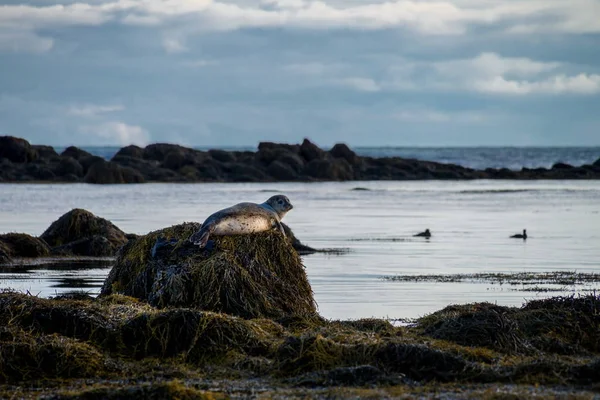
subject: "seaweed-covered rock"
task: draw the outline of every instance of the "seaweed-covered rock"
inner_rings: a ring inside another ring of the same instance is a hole
[[[200,249],[189,242],[188,238],[201,226],[195,223],[186,223],[150,233],[130,242],[120,251],[115,264],[102,288],[101,295],[117,293],[138,298],[157,306],[188,306],[216,312],[223,312],[247,318],[256,317],[280,317],[285,315],[315,313],[315,306],[312,291],[299,255],[288,240],[279,232],[271,231],[249,235],[212,237],[213,249]]]
[[[90,212],[82,209],[73,209],[62,216],[50,225],[50,226],[40,237],[52,247],[60,247],[59,254],[65,254],[65,251],[70,249],[70,254],[96,256],[103,255],[114,255],[121,246],[128,242],[126,234],[109,221],[96,216]]]
[[[94,235],[90,237],[86,237],[52,249],[52,254],[58,256],[69,256],[73,255],[78,256],[103,257],[110,257],[115,255],[119,247],[112,244],[105,236],[98,235]]]
[[[0,235],[0,264],[2,261],[2,253],[6,254],[4,263],[9,261],[11,257],[22,257],[31,258],[48,256],[50,253],[49,245],[43,240],[24,233],[8,233]]]
[[[11,340],[0,340],[0,383],[9,383],[30,380],[42,380],[46,378],[72,378],[97,376],[101,372],[104,357],[96,349],[89,345],[73,339],[49,335],[35,337],[19,330],[14,332],[8,332]]]

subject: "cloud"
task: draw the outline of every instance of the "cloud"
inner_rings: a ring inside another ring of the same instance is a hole
[[[80,127],[80,131],[85,134],[92,135],[96,137],[92,142],[97,145],[115,145],[124,146],[132,144],[143,146],[147,145],[150,141],[150,136],[146,130],[139,126],[131,125],[121,122],[111,121],[96,125],[87,125]]]
[[[178,53],[182,53],[188,51],[188,49],[180,40],[173,38],[164,38],[162,42],[163,47],[167,53],[175,54]]]
[[[0,35],[12,34],[16,31],[29,33],[16,38],[18,42],[26,41],[37,35],[41,30],[74,26],[92,27],[115,22],[127,25],[149,27],[168,30],[175,28],[184,36],[210,31],[227,31],[251,28],[296,28],[312,30],[350,29],[360,30],[408,29],[420,35],[465,35],[473,28],[486,26],[514,34],[528,34],[532,32],[589,33],[600,33],[600,3],[596,0],[523,0],[518,2],[498,0],[479,2],[467,0],[443,0],[415,1],[411,0],[385,1],[372,0],[368,3],[291,0],[267,0],[257,4],[242,2],[238,3],[210,0],[92,0],[88,3],[82,2],[68,4],[38,5],[14,4],[0,6]],[[184,47],[182,38],[166,40],[163,45],[169,52],[180,52]],[[24,44],[14,45],[22,51],[49,51],[47,42],[45,46],[30,47]]]
[[[478,111],[447,111],[435,109],[421,108],[409,108],[409,109],[397,111],[392,114],[393,118],[404,122],[427,123],[448,123],[471,124],[478,124],[490,122],[489,121],[496,116],[488,112]]]
[[[120,105],[102,105],[86,104],[84,105],[80,105],[70,106],[68,110],[68,114],[75,116],[86,117],[93,117],[97,116],[101,114],[110,113],[125,110],[124,106]]]
[[[359,91],[366,92],[377,92],[380,90],[380,86],[372,79],[359,77],[348,77],[350,78],[345,78],[337,80],[340,85],[349,87]]]

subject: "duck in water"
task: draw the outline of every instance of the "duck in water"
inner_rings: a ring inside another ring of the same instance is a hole
[[[424,230],[426,231],[413,235],[413,237],[424,237],[429,238],[431,237],[431,233],[430,233],[429,229]]]
[[[527,236],[526,229],[524,229],[522,234],[516,234],[509,237],[512,238],[519,238],[525,240],[527,239]]]

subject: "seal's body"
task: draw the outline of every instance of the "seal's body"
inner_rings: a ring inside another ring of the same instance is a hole
[[[287,212],[293,208],[288,198],[282,195],[277,195],[270,198],[265,202],[260,204],[246,202],[235,205],[216,212],[208,217],[204,222],[200,230],[189,238],[190,241],[201,248],[205,247],[208,241],[210,235],[238,235],[255,233],[265,231],[274,228],[278,228],[285,236],[285,233],[280,221]]]

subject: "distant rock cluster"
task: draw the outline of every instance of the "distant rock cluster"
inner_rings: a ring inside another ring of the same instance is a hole
[[[524,168],[517,172],[506,168],[477,170],[456,165],[396,157],[376,158],[359,156],[345,144],[337,144],[329,150],[323,150],[307,139],[300,144],[291,145],[268,142],[260,143],[256,152],[215,150],[201,151],[172,144],[156,143],[143,148],[133,145],[122,148],[108,161],[76,147],[69,147],[59,155],[51,146],[32,145],[24,139],[8,136],[0,136],[0,182],[82,182],[96,184],[140,183],[149,182],[245,182],[316,181],[389,180],[432,180],[505,179],[600,179],[600,158],[591,165],[575,166],[558,162],[550,168]]]

